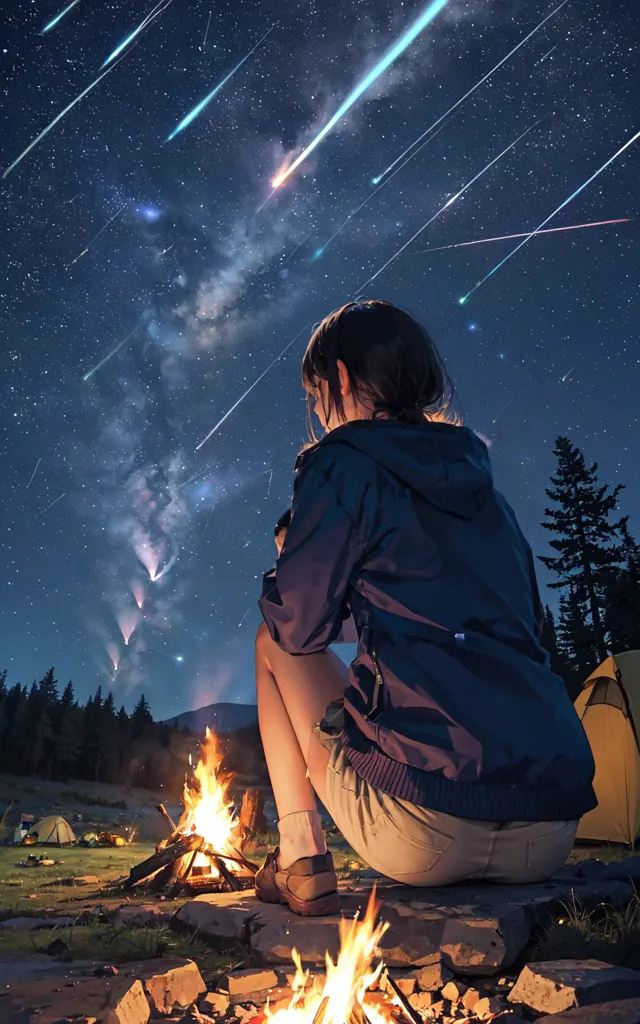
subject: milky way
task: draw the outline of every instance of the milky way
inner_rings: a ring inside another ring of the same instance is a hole
[[[274,563],[273,526],[291,500],[293,462],[307,434],[299,365],[313,323],[366,286],[366,296],[395,300],[424,319],[450,367],[466,422],[490,441],[495,476],[539,555],[547,552],[541,520],[556,434],[567,434],[599,467],[603,481],[627,484],[620,503],[639,533],[638,410],[639,239],[637,222],[607,223],[637,216],[640,151],[631,145],[582,192],[575,191],[636,133],[640,78],[634,48],[636,5],[548,0],[447,0],[422,32],[377,75],[371,73],[430,5],[368,0],[353,5],[233,2],[66,4],[14,5],[3,16],[0,154],[2,205],[2,375],[3,555],[0,668],[8,667],[10,682],[28,683],[53,663],[59,680],[72,679],[81,700],[100,684],[130,707],[143,689],[157,717],[215,700],[253,700],[252,662],[261,574]],[[572,204],[555,215],[551,227],[596,226],[535,236],[509,260],[514,236],[543,223],[568,195]],[[456,301],[499,264],[468,310]],[[485,171],[490,161],[539,118],[545,122]],[[424,149],[411,145],[447,111]],[[313,147],[325,127],[356,91],[358,97]],[[270,185],[305,152],[305,157],[275,191]],[[375,194],[370,179],[393,167]],[[268,38],[238,67],[269,28]]]

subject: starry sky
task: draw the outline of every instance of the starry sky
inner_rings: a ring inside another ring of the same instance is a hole
[[[47,32],[65,1],[5,0],[0,17],[0,165],[6,170],[60,112],[107,69],[112,69],[1,181],[2,276],[0,449],[3,480],[0,587],[0,666],[9,669],[9,681],[29,683],[49,666],[84,699],[100,683],[130,708],[144,690],[158,718],[217,700],[253,701],[253,661],[261,575],[274,562],[273,525],[289,503],[294,458],[306,436],[299,365],[313,322],[355,295],[385,298],[409,308],[426,323],[447,362],[467,424],[490,439],[495,476],[538,554],[548,550],[540,525],[556,434],[566,434],[600,465],[601,479],[626,485],[620,505],[638,532],[640,250],[637,221],[534,237],[462,306],[457,301],[518,244],[508,240],[447,250],[440,246],[533,230],[640,130],[635,0],[570,0],[436,129],[423,147],[373,194],[375,179],[554,9],[561,0],[452,0],[373,84],[278,190],[269,183],[309,144],[350,93],[426,7],[417,1],[251,0],[80,0]],[[549,228],[637,216],[640,139],[553,219]],[[370,283],[366,282],[451,198],[530,127],[529,131]],[[191,123],[167,138],[258,42],[256,48]],[[289,348],[202,446],[203,439],[291,341]],[[149,13],[149,23],[103,70],[103,64]]]

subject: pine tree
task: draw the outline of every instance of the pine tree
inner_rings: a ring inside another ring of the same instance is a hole
[[[584,597],[589,623],[593,636],[597,660],[603,661],[607,654],[605,631],[603,590],[610,571],[622,561],[623,553],[620,538],[627,522],[626,516],[611,524],[609,518],[616,509],[622,484],[610,489],[609,485],[600,485],[597,476],[597,464],[587,467],[582,453],[568,438],[558,437],[554,451],[558,461],[557,470],[546,493],[557,507],[545,510],[546,519],[541,525],[556,536],[548,543],[558,553],[556,557],[541,556],[541,560],[558,578],[550,587],[568,590],[574,587],[574,597]]]
[[[605,621],[613,652],[640,648],[640,547],[630,534],[626,523],[622,532],[622,545],[624,562],[622,566],[611,571],[605,590]]]
[[[561,596],[557,628],[558,650],[567,667],[567,689],[575,699],[585,680],[600,660],[592,629],[588,621],[588,608],[584,593],[576,586],[571,586],[567,594]]]
[[[153,724],[153,719],[151,715],[149,705],[143,693],[140,698],[134,709],[131,719],[132,731],[132,735],[134,740],[141,738],[144,734]]]

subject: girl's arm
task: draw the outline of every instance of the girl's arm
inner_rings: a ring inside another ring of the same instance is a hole
[[[333,486],[327,477],[308,464],[298,478],[285,542],[274,570],[265,575],[260,608],[273,639],[288,653],[301,655],[321,651],[340,638],[344,621],[350,616],[347,594],[351,577],[362,550],[351,518],[339,501]]]

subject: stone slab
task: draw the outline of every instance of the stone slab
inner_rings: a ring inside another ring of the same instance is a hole
[[[505,969],[520,955],[535,925],[544,920],[556,909],[575,899],[588,910],[600,902],[620,902],[631,897],[632,885],[621,880],[603,878],[601,871],[596,879],[562,875],[544,883],[508,886],[474,882],[445,888],[417,889],[381,879],[376,888],[381,905],[380,917],[390,925],[380,943],[380,952],[389,967],[422,967],[442,957],[447,966],[459,973],[491,975]],[[232,939],[248,943],[256,956],[266,964],[291,964],[291,950],[295,945],[305,965],[323,964],[326,952],[335,957],[339,946],[339,917],[306,919],[290,913],[286,906],[261,904],[252,893],[203,894],[188,902],[175,914],[171,925],[213,938]],[[341,886],[342,913],[347,919],[364,912],[371,893],[371,883],[357,882]]]
[[[41,978],[27,982],[23,981],[4,987],[0,997],[0,1020],[4,1022],[24,1020],[25,1024],[56,1024],[65,1019],[92,1018],[100,1024],[147,1024],[150,1016],[150,1008],[142,984],[138,979],[115,977],[110,979],[80,978],[71,983],[63,984],[51,978]]]
[[[603,873],[605,879],[610,880],[617,880],[625,882],[630,880],[634,883],[640,882],[640,856],[634,856],[621,861],[608,864]]]
[[[587,960],[561,960],[527,964],[523,969],[507,998],[511,1003],[524,1005],[540,1013],[555,1014],[577,1007],[583,1007],[616,999],[640,997],[640,972],[591,959]]]
[[[116,927],[152,927],[156,925],[163,925],[169,923],[175,914],[175,909],[165,902],[123,906],[115,914],[113,922]]]
[[[584,1007],[579,1007],[557,1014],[538,1018],[537,1024],[640,1024],[640,998],[632,998],[612,1001]]]

